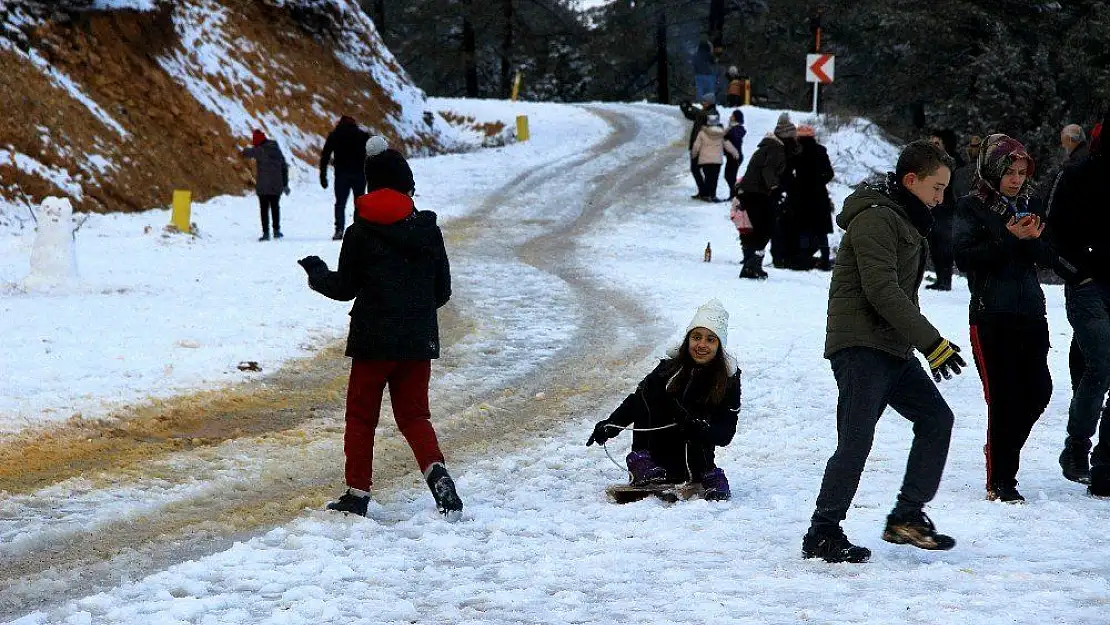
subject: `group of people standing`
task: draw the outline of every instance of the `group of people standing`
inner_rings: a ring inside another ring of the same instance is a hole
[[[815,129],[809,125],[795,126],[786,113],[780,116],[773,131],[762,138],[747,165],[744,175],[738,179],[740,168],[744,163],[743,141],[746,135],[743,112],[737,108],[731,113],[727,130],[722,127],[713,95],[702,96],[700,107],[686,101],[680,104],[681,113],[693,122],[689,138],[690,170],[698,189],[692,199],[719,201],[716,192],[722,164],[732,206],[731,216],[739,232],[744,259],[740,278],[765,279],[769,276],[763,269],[764,253],[769,243],[774,267],[801,270],[819,269],[829,271],[833,266],[828,236],[833,232],[833,207],[827,187],[835,175],[826,148],[817,141]]]
[[[985,465],[986,499],[1008,503],[1025,502],[1017,487],[1021,451],[1033,427],[1048,405],[1053,386],[1047,358],[1050,346],[1045,299],[1037,268],[1051,269],[1065,281],[1066,309],[1082,364],[1076,377],[1073,352],[1073,391],[1060,465],[1065,479],[1087,484],[1090,495],[1110,497],[1110,437],[1110,425],[1101,417],[1110,385],[1110,239],[1110,159],[1099,144],[1092,145],[1088,154],[1065,165],[1053,181],[1045,202],[1031,183],[1036,164],[1022,143],[1001,133],[977,140],[973,173],[966,191],[959,186],[959,169],[940,141],[914,141],[902,151],[895,173],[880,185],[862,185],[847,200],[837,222],[845,231],[831,281],[826,348],[840,392],[837,411],[838,444],[827,465],[809,530],[803,540],[803,555],[832,562],[864,562],[871,552],[849,541],[840,526],[854,497],[879,417],[888,405],[914,423],[914,435],[902,487],[884,530],[883,540],[931,549],[951,549],[956,540],[939,532],[922,509],[937,492],[947,455],[953,420],[951,409],[913,356],[914,349],[925,355],[937,383],[967,366],[955,344],[942,337],[920,312],[917,290],[924,275],[929,239],[946,196],[954,200],[951,240],[954,264],[967,276],[970,291],[969,328],[973,359],[982,381],[987,410]],[[1091,440],[1098,430],[1099,441],[1092,451]],[[1110,124],[1109,110],[1102,124]]]

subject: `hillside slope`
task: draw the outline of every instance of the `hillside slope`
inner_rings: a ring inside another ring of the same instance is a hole
[[[253,179],[250,164],[237,156],[256,126],[300,159],[314,165],[324,137],[343,113],[411,152],[428,153],[452,148],[456,139],[451,126],[427,108],[424,94],[414,86],[381,41],[373,25],[351,0],[94,0],[86,9],[61,11],[30,2],[0,4],[0,109],[8,113],[0,117],[0,225],[25,218],[27,206],[48,195],[68,195],[80,210],[100,212],[139,210],[168,204],[173,188],[191,189],[196,200],[247,190]]]

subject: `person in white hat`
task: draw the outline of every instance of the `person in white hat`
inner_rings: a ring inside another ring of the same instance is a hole
[[[587,444],[604,443],[631,425],[633,429],[632,451],[626,457],[632,485],[700,482],[704,488],[704,498],[711,500],[729,500],[731,493],[725,473],[715,463],[715,448],[727,446],[735,434],[741,403],[741,373],[730,355],[725,350],[729,316],[720,301],[713,299],[700,306],[687,328],[681,344],[670,350],[667,355],[609,417],[596,424]]]

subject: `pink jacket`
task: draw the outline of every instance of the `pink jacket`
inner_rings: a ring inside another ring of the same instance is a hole
[[[691,151],[691,157],[697,160],[699,165],[722,164],[724,160],[724,142],[725,130],[719,126],[705,126],[698,134]]]

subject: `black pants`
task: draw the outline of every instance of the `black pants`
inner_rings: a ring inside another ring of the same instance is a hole
[[[353,195],[356,199],[365,192],[366,183],[364,175],[361,171],[348,171],[336,170],[334,187],[335,199],[334,211],[335,215],[335,228],[338,233],[345,229],[345,215],[348,196]]]
[[[971,342],[975,363],[982,381],[987,405],[987,435],[984,450],[986,461],[986,487],[990,489],[995,486],[1011,487],[1016,485],[1021,451],[1034,425],[1046,408],[1051,396],[1052,384],[1048,365],[1049,331],[1046,319],[1025,318],[1015,315],[990,315],[976,318],[970,327]]]
[[[952,281],[954,259],[951,224],[938,221],[934,230],[929,236],[930,253],[933,266],[936,276],[936,284],[950,286]]]
[[[831,364],[839,391],[837,410],[838,447],[827,463],[811,524],[815,527],[834,527],[843,521],[854,497],[872,444],[878,420],[888,405],[913,423],[913,438],[901,490],[897,498],[895,512],[906,513],[920,510],[936,495],[946,462],[953,423],[953,413],[928,374],[916,358],[903,359],[873,348],[854,347],[843,349],[832,355]]]
[[[774,226],[774,216],[771,197],[757,193],[745,193],[740,197],[741,206],[747,213],[752,224],[752,232],[740,235],[745,267],[752,263],[754,269],[762,265],[763,253],[770,239]]]
[[[1070,406],[1067,431],[1069,438],[1080,441],[1089,441],[1097,431],[1099,435],[1099,442],[1092,453],[1092,464],[1110,464],[1110,422],[1104,419],[1100,420],[1110,384],[1110,284],[1092,282],[1082,286],[1066,285],[1065,290],[1067,317],[1074,330],[1074,335],[1085,361],[1085,367],[1074,392]]]
[[[272,215],[273,227],[275,234],[280,232],[280,195],[276,195],[260,194],[259,197],[261,226],[263,234],[269,234],[270,229],[271,213]]]
[[[726,162],[724,168],[724,178],[728,186],[729,193],[728,198],[731,199],[736,195],[735,187],[739,170],[742,160],[730,158],[726,153]]]
[[[695,182],[698,196],[701,196],[704,184],[702,173],[696,157],[691,157],[690,162],[690,170]]]
[[[715,198],[719,181],[721,168],[721,164],[705,164],[699,166],[702,178],[701,196],[708,198]]]

